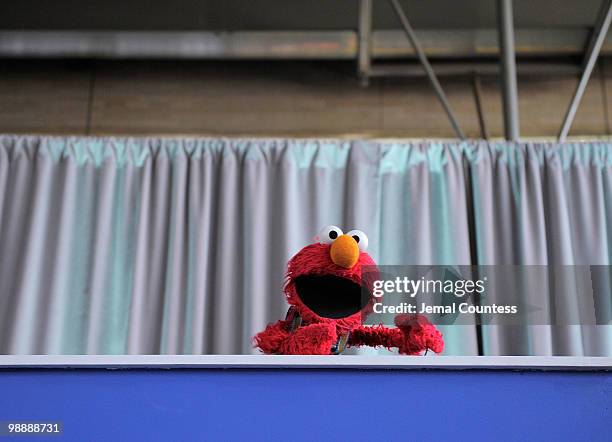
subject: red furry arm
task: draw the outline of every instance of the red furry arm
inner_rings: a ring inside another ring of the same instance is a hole
[[[266,354],[277,354],[281,353],[281,348],[289,337],[290,333],[291,321],[280,320],[275,323],[267,325],[266,329],[256,335],[253,339],[254,346],[258,347]]]
[[[349,337],[349,346],[360,346],[364,345],[372,347],[380,347],[380,346],[388,348],[395,347],[397,342],[401,339],[401,331],[396,328],[388,328],[382,325],[372,326],[364,326],[362,325],[357,328],[353,329]]]
[[[395,317],[396,328],[388,328],[381,325],[377,326],[360,326],[352,331],[349,340],[349,345],[354,346],[365,345],[375,347],[382,346],[388,348],[397,347],[401,354],[416,355],[421,353],[429,349],[437,353],[443,352],[444,342],[441,333],[423,315],[399,315]]]
[[[334,323],[323,323],[311,324],[300,327],[291,332],[291,322],[287,320],[280,320],[273,324],[269,324],[264,331],[257,334],[253,340],[254,346],[258,347],[266,354],[305,355],[318,354],[330,354],[330,349],[336,339],[336,327]]]

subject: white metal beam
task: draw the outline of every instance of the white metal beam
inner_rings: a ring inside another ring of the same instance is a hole
[[[0,355],[0,369],[29,368],[252,368],[337,368],[360,369],[433,369],[455,370],[472,369],[495,370],[521,369],[558,370],[612,370],[612,357],[528,356],[362,356],[343,355],[335,356],[225,355]]]

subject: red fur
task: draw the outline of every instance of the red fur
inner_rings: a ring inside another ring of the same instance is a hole
[[[292,333],[289,331],[291,324],[287,321],[282,320],[273,324],[269,324],[266,329],[255,336],[254,341],[255,346],[259,347],[265,354],[284,354],[288,355],[297,354],[316,354],[323,355],[330,354],[330,349],[337,339],[336,324],[327,322],[319,323],[315,323],[300,327]]]
[[[281,348],[288,339],[290,335],[290,324],[286,321],[281,320],[268,325],[265,330],[257,334],[254,338],[254,345],[262,350],[266,354],[281,354]]]
[[[334,323],[314,323],[298,328],[283,345],[281,348],[281,354],[302,354],[325,355],[330,354],[330,349],[336,341],[336,328]]]
[[[330,274],[350,279],[358,284],[371,285],[371,281],[362,281],[362,266],[377,266],[372,258],[365,252],[361,252],[357,262],[352,268],[348,269],[336,265],[331,259],[329,251],[330,246],[316,243],[306,246],[289,261],[287,271],[284,291],[287,301],[302,318],[302,326],[291,332],[291,320],[282,320],[268,326],[254,337],[254,345],[267,354],[290,354],[297,355],[317,354],[328,355],[340,336],[350,332],[348,346],[365,345],[375,347],[397,348],[401,354],[414,355],[429,349],[437,353],[442,352],[444,344],[441,333],[422,315],[398,315],[395,320],[397,328],[389,328],[382,326],[362,326],[362,319],[372,311],[374,298],[360,311],[346,318],[334,319],[320,317],[306,306],[299,297],[294,284],[295,278],[301,275],[326,275]],[[369,278],[376,279],[377,272],[367,272]]]
[[[402,334],[400,330],[396,328],[388,328],[382,325],[372,326],[366,326],[360,325],[360,326],[352,330],[349,341],[349,346],[359,346],[364,345],[374,347],[385,347],[389,349],[396,346],[395,344],[399,342],[402,336]]]
[[[287,300],[290,305],[294,306],[305,323],[334,323],[337,327],[340,334],[352,329],[361,323],[363,312],[358,312],[346,318],[336,319],[324,318],[319,316],[302,303],[295,288],[294,281],[298,276],[307,274],[316,275],[334,275],[347,278],[361,285],[362,266],[377,266],[371,257],[365,252],[360,253],[358,261],[352,268],[348,269],[336,265],[331,259],[329,251],[330,245],[315,243],[305,247],[288,262],[284,292]],[[371,302],[364,310],[371,309]]]
[[[442,334],[428,320],[425,316],[416,314],[412,315],[404,314],[396,315],[395,322],[398,329],[402,331],[402,340],[396,344],[401,354],[415,355],[429,349],[436,353],[442,352],[444,345]]]

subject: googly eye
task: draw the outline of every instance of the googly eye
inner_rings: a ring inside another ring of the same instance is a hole
[[[318,235],[319,241],[322,244],[330,244],[337,238],[343,234],[342,230],[339,227],[332,225],[327,226],[320,231]]]
[[[351,230],[351,231],[347,233],[347,235],[353,237],[358,244],[360,250],[362,251],[366,251],[368,246],[369,241],[367,235],[363,232],[359,230]]]

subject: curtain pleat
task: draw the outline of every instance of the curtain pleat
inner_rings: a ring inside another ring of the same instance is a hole
[[[411,142],[330,140],[52,137],[0,136],[0,353],[29,354],[152,354],[253,353],[251,337],[269,322],[284,317],[287,307],[282,290],[286,261],[328,224],[364,230],[370,238],[370,254],[381,265],[610,264],[612,245],[612,143],[563,143]],[[492,326],[442,326],[447,346],[444,354],[612,355],[612,326]],[[569,289],[555,296],[556,308],[569,315],[579,304]],[[596,304],[610,309],[612,296],[604,292]]]

